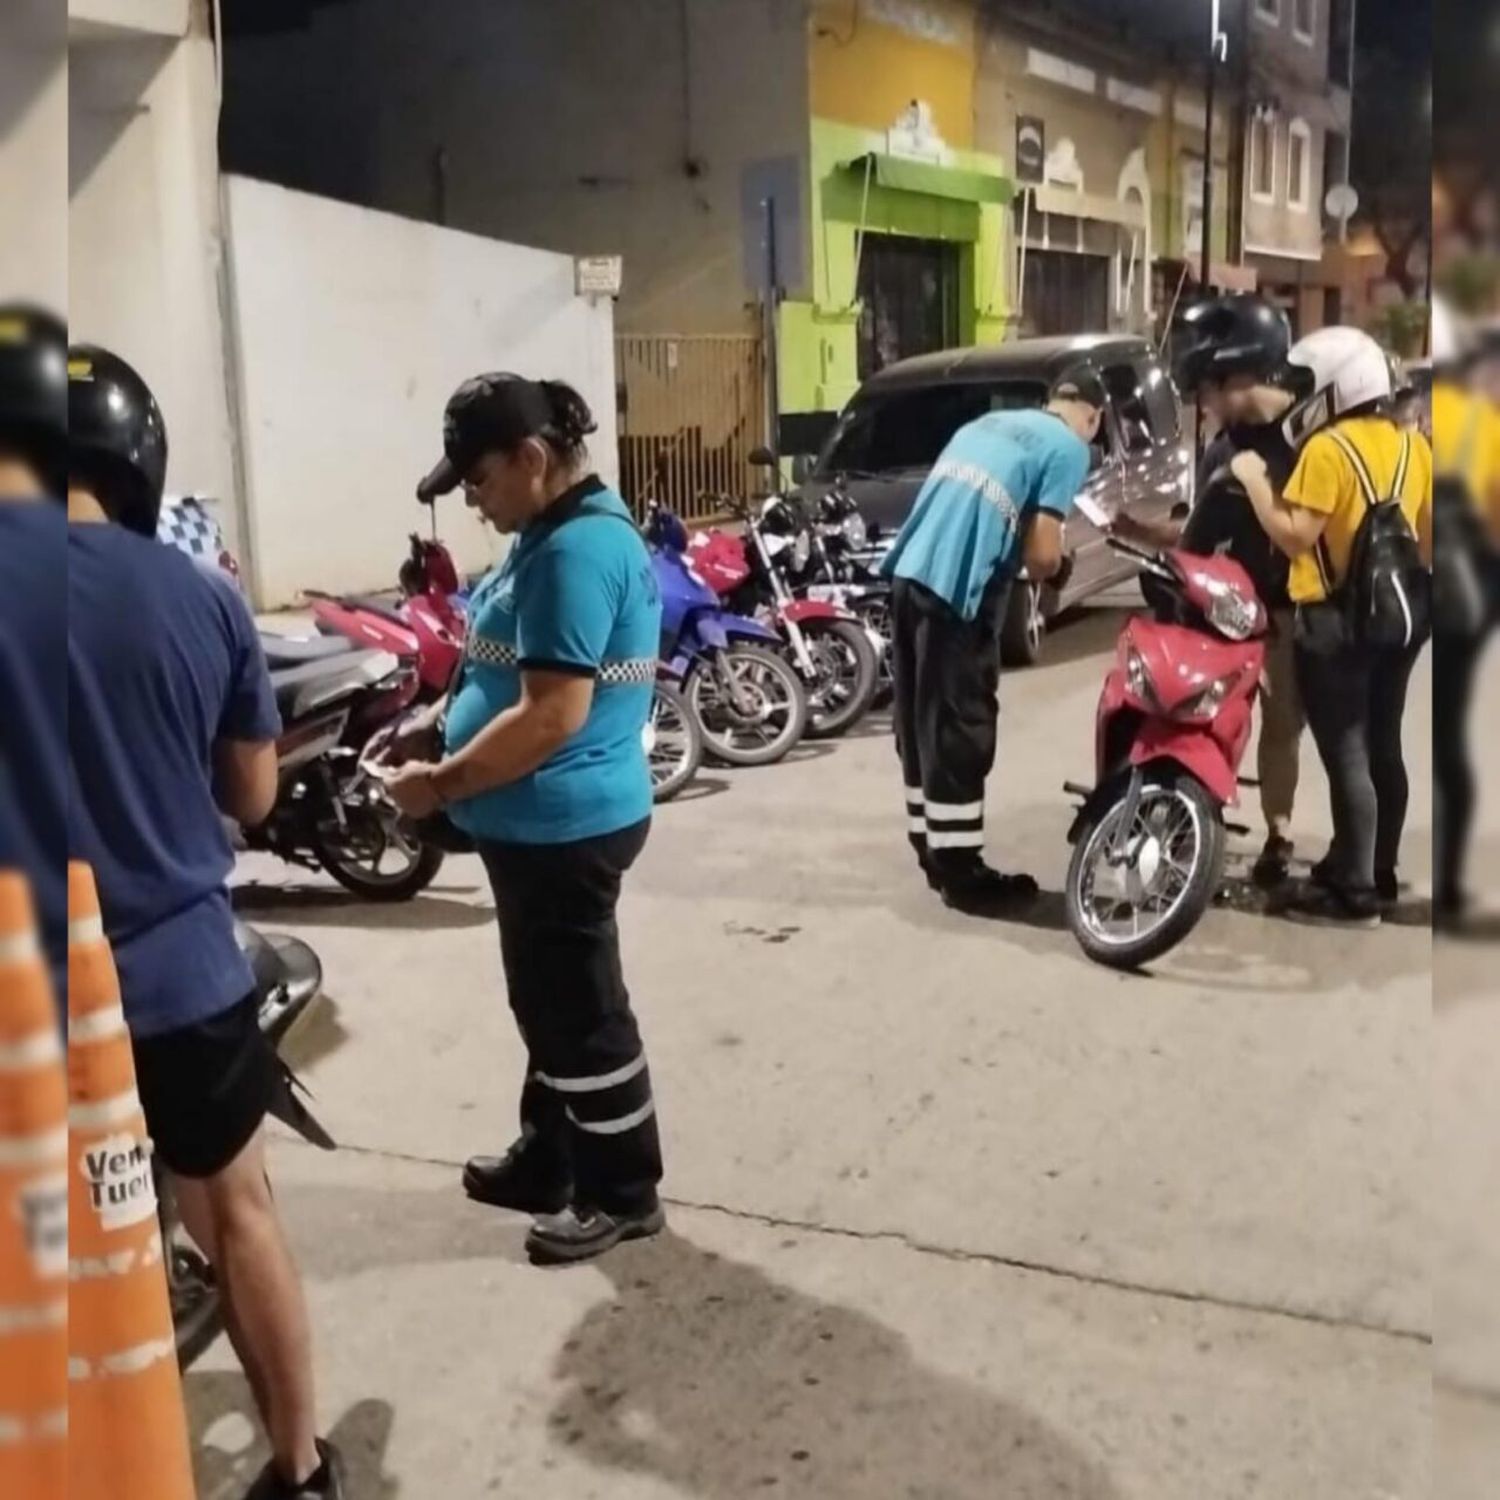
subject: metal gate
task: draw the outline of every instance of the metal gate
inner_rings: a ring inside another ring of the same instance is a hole
[[[622,492],[639,514],[654,499],[688,520],[706,520],[724,515],[723,495],[744,496],[764,487],[765,474],[751,467],[748,454],[767,441],[765,367],[762,341],[754,335],[620,335],[616,339],[620,403],[620,467]]]

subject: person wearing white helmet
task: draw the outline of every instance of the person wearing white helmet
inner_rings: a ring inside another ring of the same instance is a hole
[[[1335,838],[1308,885],[1286,904],[1291,918],[1326,925],[1373,927],[1398,897],[1397,863],[1409,792],[1400,736],[1407,688],[1424,626],[1420,604],[1431,559],[1431,450],[1421,434],[1402,429],[1394,419],[1392,365],[1380,344],[1356,328],[1336,327],[1318,331],[1297,343],[1288,357],[1288,379],[1298,398],[1283,422],[1286,436],[1300,450],[1297,468],[1278,499],[1259,455],[1241,452],[1232,464],[1272,541],[1291,559],[1290,594],[1296,608],[1297,663],[1306,713],[1330,783]],[[1359,572],[1371,532],[1365,521],[1388,500],[1397,502],[1410,547],[1409,568],[1422,576],[1420,588],[1399,589],[1409,573],[1395,578],[1403,601],[1410,595],[1407,637],[1401,646],[1379,644],[1353,617],[1351,603],[1365,583]]]

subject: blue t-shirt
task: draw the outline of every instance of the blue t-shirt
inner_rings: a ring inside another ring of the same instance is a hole
[[[447,714],[446,739],[449,752],[460,749],[521,697],[521,673],[526,668],[588,675],[596,682],[585,725],[534,773],[452,807],[453,822],[477,839],[528,844],[554,844],[601,836],[638,824],[652,813],[652,786],[642,736],[650,711],[659,645],[661,606],[651,560],[622,499],[595,479],[577,487],[521,533],[504,560],[479,586],[471,599],[464,662]]]
[[[1057,415],[1038,409],[990,413],[967,424],[954,435],[934,466],[884,564],[885,576],[913,580],[935,593],[969,621],[976,616],[987,585],[999,571],[1020,571],[1022,537],[1033,512],[1041,509],[1065,518],[1089,472],[1089,448]]]
[[[65,999],[67,914],[66,907],[67,785],[66,612],[67,528],[64,506],[47,498],[30,502],[0,501],[0,718],[0,869],[19,869],[28,876],[43,943],[61,1002]]]
[[[264,655],[249,608],[228,579],[199,566],[176,549],[108,524],[69,526],[68,569],[68,665],[72,851],[94,867],[105,925],[119,972],[127,1020],[136,1037],[154,1035],[206,1020],[244,999],[253,990],[253,974],[236,944],[226,883],[234,857],[213,792],[213,746],[222,739],[262,742],[278,737],[280,723]]]

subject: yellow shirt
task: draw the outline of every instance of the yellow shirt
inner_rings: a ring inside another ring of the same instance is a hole
[[[1366,500],[1353,464],[1328,431],[1322,431],[1309,438],[1284,493],[1285,503],[1325,514],[1329,519],[1316,547],[1291,562],[1289,590],[1294,603],[1313,603],[1329,598],[1346,576],[1355,537],[1366,512]],[[1377,416],[1353,417],[1337,424],[1337,430],[1364,460],[1381,499],[1389,497],[1395,478],[1404,433],[1390,419]],[[1411,457],[1401,497],[1402,508],[1415,532],[1421,536],[1431,507],[1433,466],[1432,449],[1420,432],[1410,433]]]
[[[1471,496],[1481,513],[1494,514],[1500,521],[1500,413],[1490,400],[1451,381],[1435,382],[1432,393],[1433,440],[1434,460],[1438,474],[1452,474],[1462,469]]]

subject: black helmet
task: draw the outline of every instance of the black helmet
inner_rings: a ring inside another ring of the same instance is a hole
[[[60,499],[66,487],[67,401],[67,333],[64,324],[50,312],[25,304],[0,304],[0,442],[22,454],[34,467],[46,488]]]
[[[96,346],[74,345],[68,352],[69,471],[86,482],[114,521],[145,536],[155,537],[165,481],[168,449],[164,420],[153,394],[137,372],[121,358]]]
[[[1289,321],[1284,313],[1253,293],[1218,295],[1191,306],[1174,321],[1171,339],[1174,378],[1181,394],[1192,394],[1206,380],[1218,381],[1245,374],[1265,381],[1282,369],[1292,343]]]

